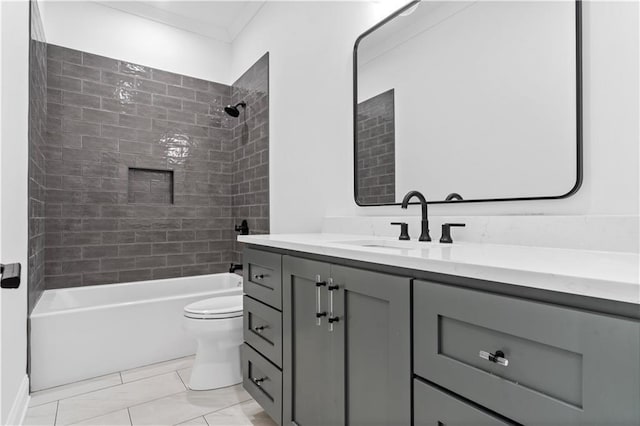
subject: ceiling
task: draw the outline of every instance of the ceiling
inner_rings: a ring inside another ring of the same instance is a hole
[[[233,41],[260,9],[267,0],[245,1],[238,0],[222,1],[209,0],[205,1],[179,0],[135,1],[108,1],[96,1],[105,6],[116,9],[138,16],[229,43]]]

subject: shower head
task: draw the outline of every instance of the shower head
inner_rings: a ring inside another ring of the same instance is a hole
[[[235,106],[231,105],[227,105],[224,109],[225,112],[232,117],[238,117],[240,114],[238,107],[246,108],[246,102],[242,101],[235,105]]]

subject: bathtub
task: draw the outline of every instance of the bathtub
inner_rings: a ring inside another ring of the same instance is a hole
[[[196,342],[185,334],[182,328],[183,308],[190,303],[207,298],[226,295],[242,294],[242,277],[235,274],[223,273],[191,277],[53,290],[46,290],[37,304],[30,318],[31,330],[31,388],[35,391],[137,367],[194,354],[196,349]]]

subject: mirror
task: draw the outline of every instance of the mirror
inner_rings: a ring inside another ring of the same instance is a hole
[[[398,204],[409,190],[420,190],[431,203],[443,203],[451,193],[460,194],[452,202],[503,201],[564,198],[577,192],[582,180],[580,35],[580,3],[563,1],[479,1],[471,2],[412,2],[359,37],[354,48],[354,177],[356,203],[362,206]]]

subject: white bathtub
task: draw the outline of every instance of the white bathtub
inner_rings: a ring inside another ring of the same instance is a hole
[[[31,386],[34,391],[193,354],[196,349],[196,342],[184,334],[182,327],[183,308],[187,304],[210,297],[242,293],[242,277],[235,274],[219,274],[119,284],[52,290],[46,290],[37,304],[31,316]]]

